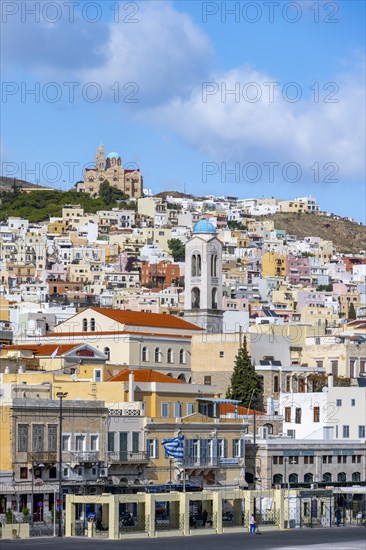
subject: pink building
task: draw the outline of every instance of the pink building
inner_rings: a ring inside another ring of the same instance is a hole
[[[306,286],[312,283],[311,282],[310,259],[307,257],[300,257],[291,254],[287,256],[286,267],[286,275],[288,280],[290,284]]]

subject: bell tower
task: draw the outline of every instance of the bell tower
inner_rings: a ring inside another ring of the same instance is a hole
[[[211,333],[221,333],[223,328],[222,295],[222,243],[217,237],[215,228],[209,221],[201,220],[195,225],[191,239],[186,243],[185,284],[184,318]]]
[[[105,170],[105,165],[104,146],[102,145],[100,145],[96,153],[95,158],[95,163],[96,169],[99,173],[100,172]]]

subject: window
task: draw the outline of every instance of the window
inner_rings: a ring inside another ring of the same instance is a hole
[[[85,451],[85,435],[81,434],[77,434],[79,435],[75,435],[75,450],[78,451]]]
[[[195,414],[194,413],[194,403],[187,403],[187,415]]]
[[[147,439],[146,442],[146,447],[147,457],[150,458],[157,459],[158,457],[158,440],[156,439]]]
[[[27,452],[28,450],[28,425],[18,425],[18,452]]]
[[[281,485],[283,482],[283,478],[282,474],[278,474],[278,473],[273,476],[273,484],[276,485]]]
[[[289,393],[291,389],[291,376],[287,376],[286,379],[286,392],[288,392]]]
[[[169,403],[165,402],[161,404],[161,416],[164,417],[169,417]]]
[[[328,481],[328,483],[332,481],[332,474],[328,472],[326,472],[323,475],[323,477],[322,481],[327,483]]]
[[[186,360],[185,351],[184,349],[180,349],[179,354],[179,363],[181,364],[185,364]]]
[[[278,375],[275,375],[273,378],[273,389],[274,393],[278,393],[279,391],[279,380]]]
[[[82,323],[82,330],[83,332],[87,332],[88,330],[88,320],[85,318],[83,318]]]
[[[182,404],[179,402],[175,402],[174,405],[174,417],[179,418],[182,416]]]
[[[194,309],[199,309],[200,307],[200,290],[196,287],[192,289],[191,294],[191,308]]]
[[[224,351],[220,351],[219,354],[220,358],[224,358]]]
[[[317,368],[323,368],[323,360],[317,360],[316,363]]]
[[[50,467],[49,472],[49,479],[56,479],[57,477],[57,468],[55,466],[51,466],[53,467]]]
[[[170,364],[174,362],[173,359],[173,351],[170,347],[167,352],[167,363],[171,363]]]
[[[339,483],[343,483],[347,481],[347,476],[345,472],[339,472],[337,476],[337,480]]]
[[[221,458],[227,458],[227,440],[225,439],[218,439],[217,441],[217,445],[218,457]]]
[[[99,383],[97,382],[101,382],[102,378],[101,373],[101,369],[94,369],[94,382]]]
[[[212,299],[212,309],[217,309],[218,307],[218,296],[217,289],[213,287],[211,295]]]
[[[299,464],[299,456],[289,456],[288,461],[289,465]]]
[[[334,376],[338,376],[338,360],[332,360],[331,363],[331,371],[333,375]]]
[[[90,436],[90,450],[93,451],[98,451],[99,449],[99,435],[95,434],[91,435]]]
[[[155,352],[154,357],[155,363],[157,363],[161,362],[161,353],[160,348],[155,348]]]
[[[354,378],[355,376],[355,363],[356,363],[355,359],[350,359],[350,378]]]
[[[270,435],[274,434],[273,433],[273,425],[269,423],[265,423],[262,427],[267,429],[267,433]]]
[[[298,483],[298,474],[294,473],[291,473],[289,476],[289,483],[290,485],[294,485]]]
[[[300,424],[301,424],[301,408],[296,408],[295,411],[295,423]]]
[[[358,437],[363,439],[364,437],[365,439],[365,425],[359,425],[358,428]]]
[[[232,444],[232,457],[235,458],[240,458],[244,456],[244,443],[242,439],[233,439]]]
[[[336,405],[337,407],[341,407],[342,405],[342,401],[341,399],[337,399],[336,401]]]
[[[47,450],[51,452],[56,452],[57,448],[57,425],[49,425],[48,428],[48,448]]]
[[[132,435],[132,452],[134,453],[138,453],[140,450],[140,433],[138,432],[133,432]]]
[[[63,477],[65,477],[65,478],[69,477],[70,470],[68,469],[70,468],[65,467],[67,468],[63,468]]]
[[[35,452],[43,452],[44,450],[44,426],[42,425],[33,425],[32,430],[32,451]]]
[[[96,325],[95,320],[95,318],[91,318],[90,323],[90,330],[93,332],[95,332]]]
[[[104,353],[107,357],[108,362],[110,359],[110,349],[111,348],[107,347],[105,348],[104,349]]]
[[[147,347],[143,347],[142,350],[142,362],[147,362],[149,361],[148,354],[148,349]]]
[[[320,408],[319,406],[315,406],[313,410],[313,422],[316,423],[320,422]]]
[[[314,456],[304,456],[304,464],[314,464]]]
[[[114,452],[115,450],[115,432],[108,432],[108,452]]]
[[[359,372],[361,373],[366,372],[366,361],[365,359],[361,359],[360,362],[360,370]]]
[[[304,483],[312,483],[313,481],[313,474],[311,473],[306,473],[304,476]]]
[[[352,482],[360,482],[361,480],[361,476],[360,472],[355,472],[353,473],[352,474]]]
[[[211,376],[204,376],[204,385],[211,385],[212,381],[211,383],[212,379]]]
[[[63,434],[62,437],[62,451],[70,451],[71,447],[71,435],[69,434]]]
[[[285,407],[285,422],[291,422],[291,407]]]
[[[349,438],[349,425],[343,425],[343,438]]]
[[[20,479],[27,479],[28,477],[28,468],[26,467],[20,467]]]

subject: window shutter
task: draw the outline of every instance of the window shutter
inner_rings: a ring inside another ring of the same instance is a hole
[[[223,457],[226,458],[227,458],[228,454],[228,444],[227,439],[223,439],[224,445],[224,453]]]

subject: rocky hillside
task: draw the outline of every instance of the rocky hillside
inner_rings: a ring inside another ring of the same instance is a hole
[[[320,214],[307,213],[301,214],[277,213],[270,216],[266,216],[265,219],[273,219],[276,229],[284,229],[288,234],[295,235],[300,239],[310,236],[316,236],[326,240],[332,240],[338,252],[349,253],[356,253],[366,250],[366,226],[350,221],[346,218],[330,217]]]
[[[14,179],[12,178],[7,177],[3,176],[0,176],[0,191],[10,192],[13,191],[14,185]],[[15,183],[18,189],[25,188],[34,188],[35,190],[38,188],[46,188],[45,186],[32,183],[23,180],[17,179],[16,178]]]

